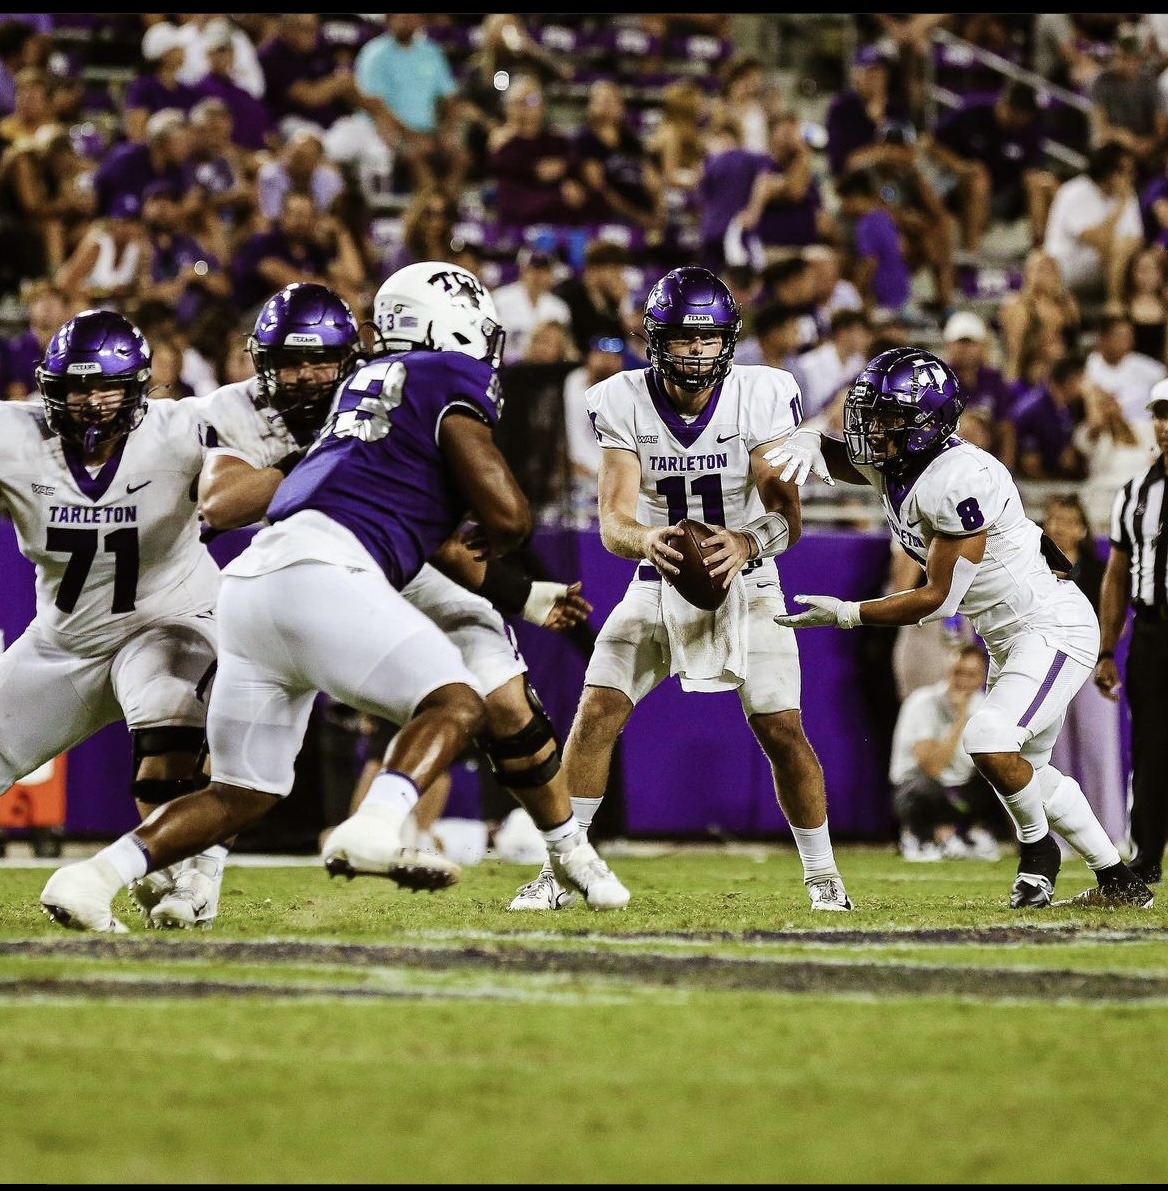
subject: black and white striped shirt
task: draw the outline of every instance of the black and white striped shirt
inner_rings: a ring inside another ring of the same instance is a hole
[[[1164,457],[1160,456],[1149,468],[1126,483],[1116,495],[1112,508],[1109,537],[1111,545],[1130,557],[1130,601],[1135,610],[1153,610],[1163,615],[1168,613],[1168,505]]]

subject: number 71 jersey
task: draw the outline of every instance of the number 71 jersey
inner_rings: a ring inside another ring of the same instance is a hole
[[[21,551],[36,567],[36,617],[69,651],[92,657],[114,648],[158,620],[213,610],[219,582],[218,568],[198,536],[196,486],[210,435],[193,401],[149,401],[144,419],[95,475],[46,428],[41,401],[0,403],[0,495],[13,521]]]
[[[686,421],[675,410],[655,373],[649,369],[625,371],[591,387],[586,394],[587,409],[600,446],[636,452],[641,462],[641,484],[636,519],[651,526],[675,524],[687,515],[713,525],[737,528],[766,512],[756,489],[750,458],[752,449],[790,434],[801,418],[801,393],[795,378],[787,371],[770,367],[734,365],[695,420]]]

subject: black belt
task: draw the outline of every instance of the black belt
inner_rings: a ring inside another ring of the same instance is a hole
[[[1163,607],[1149,606],[1135,606],[1134,611],[1134,616],[1137,621],[1148,623],[1155,623],[1168,622],[1168,606]]]
[[[642,581],[660,581],[661,575],[653,565],[648,563],[643,563],[638,566],[635,578]],[[745,563],[741,571],[742,575],[748,575],[762,565],[765,560],[761,559],[755,559]]]

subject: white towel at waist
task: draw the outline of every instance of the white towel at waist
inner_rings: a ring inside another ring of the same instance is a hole
[[[662,582],[661,606],[663,622],[668,636],[671,661],[671,675],[677,675],[683,690],[709,692],[737,689],[746,677],[748,622],[748,595],[745,582],[740,572],[734,579],[724,601],[718,609],[711,612],[693,606],[670,584]]]

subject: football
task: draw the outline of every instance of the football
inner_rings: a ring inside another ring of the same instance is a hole
[[[673,585],[686,600],[697,607],[709,611],[716,610],[725,600],[728,591],[720,585],[723,577],[711,578],[707,569],[702,543],[717,530],[700,521],[686,518],[678,522],[678,527],[684,531],[682,537],[670,539],[670,543],[683,554],[683,559],[679,565],[679,574],[672,579]]]

